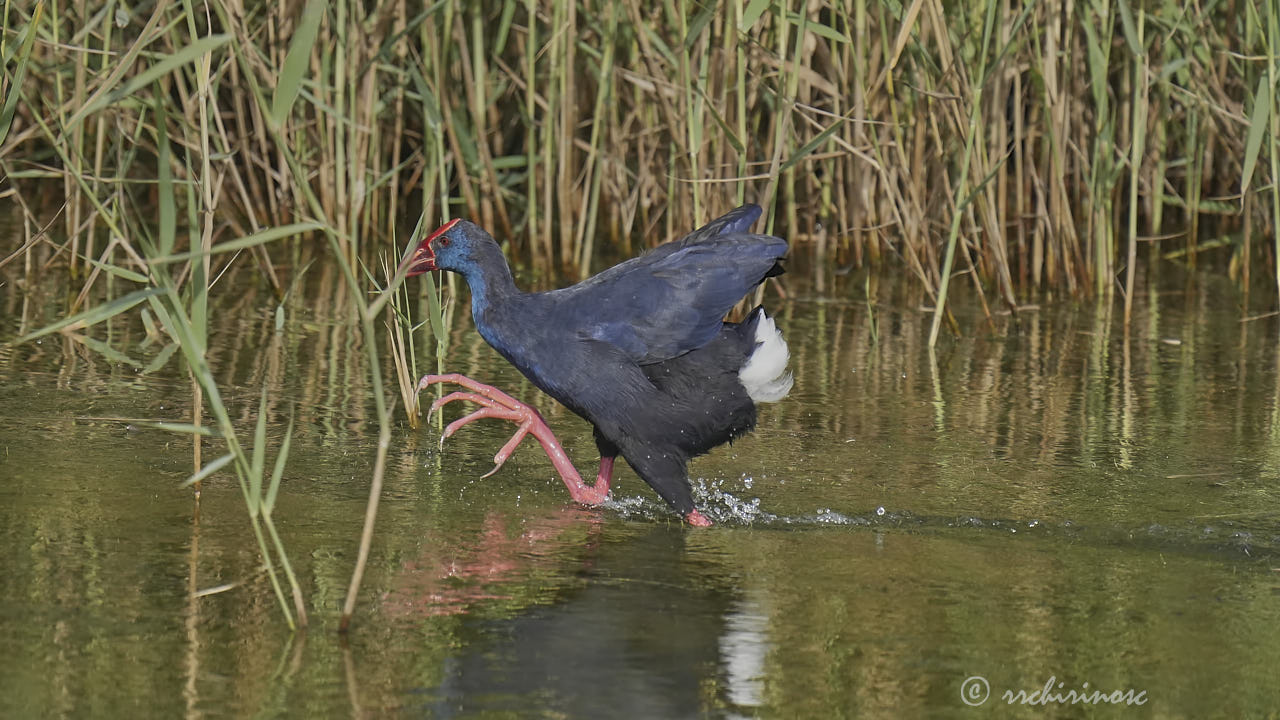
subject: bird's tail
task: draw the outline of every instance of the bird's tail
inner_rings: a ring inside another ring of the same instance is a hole
[[[777,402],[788,394],[794,383],[793,375],[787,368],[789,357],[789,349],[773,319],[765,314],[763,306],[758,306],[740,326],[740,331],[749,337],[753,336],[753,346],[739,372],[739,378],[753,402]]]

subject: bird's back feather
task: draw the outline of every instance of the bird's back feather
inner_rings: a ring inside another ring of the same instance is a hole
[[[634,362],[644,365],[673,358],[709,343],[720,330],[723,316],[762,280],[781,271],[776,262],[787,252],[787,241],[777,237],[753,234],[743,231],[760,216],[760,209],[752,205],[736,209],[677,241],[662,245],[646,254],[620,264],[574,286],[545,294],[556,307],[555,313],[569,320],[582,338],[604,342],[619,348]]]

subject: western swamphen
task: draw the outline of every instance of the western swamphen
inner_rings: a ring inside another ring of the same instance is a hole
[[[595,485],[586,485],[540,414],[505,393],[461,375],[426,375],[418,389],[446,381],[467,388],[436,400],[430,411],[457,399],[483,406],[446,427],[444,438],[478,418],[501,418],[517,423],[519,428],[494,458],[496,472],[528,433],[539,440],[577,503],[598,504],[608,496],[614,461],[620,453],[639,475],[694,526],[712,523],[695,508],[686,471],[687,460],[750,431],[756,423],[756,403],[780,401],[792,388],[788,348],[773,320],[759,306],[741,323],[723,322],[726,313],[764,279],[784,272],[778,263],[788,248],[785,239],[747,232],[762,212],[758,206],[747,205],[730,212],[686,236],[609,269],[568,288],[531,294],[517,289],[498,243],[484,230],[465,220],[451,220],[423,240],[405,261],[408,276],[438,269],[461,273],[471,289],[473,320],[482,337],[539,388],[591,423],[602,460]]]

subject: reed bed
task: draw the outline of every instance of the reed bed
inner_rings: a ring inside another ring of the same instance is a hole
[[[936,343],[956,279],[989,311],[1047,293],[1109,301],[1122,294],[1127,326],[1138,269],[1169,261],[1225,267],[1246,291],[1257,278],[1272,277],[1280,300],[1277,70],[1280,34],[1276,3],[1210,4],[1075,2],[945,4],[936,0],[786,0],[625,2],[543,0],[415,5],[401,1],[276,3],[164,0],[127,6],[110,0],[4,1],[0,52],[4,65],[0,126],[0,194],[17,205],[26,236],[1,264],[46,245],[82,288],[52,331],[72,332],[100,353],[118,352],[86,330],[96,322],[143,306],[190,370],[195,408],[208,407],[237,471],[252,515],[272,506],[263,491],[261,433],[241,451],[204,362],[209,294],[230,266],[250,263],[281,298],[310,259],[340,266],[362,332],[381,433],[362,558],[366,558],[394,400],[383,388],[378,349],[389,343],[402,399],[415,423],[413,321],[392,260],[422,228],[459,214],[471,217],[509,243],[509,254],[540,276],[587,275],[609,258],[661,242],[745,200],[767,208],[766,227],[831,268],[862,267],[911,274],[935,307],[928,344]],[[438,364],[446,348],[441,289],[424,282],[429,319]],[[182,428],[195,436],[196,480],[212,467],[201,457],[204,413]],[[284,550],[261,541],[264,558]]]
[[[217,174],[201,187],[214,214],[213,236],[241,236],[310,218],[331,226],[353,265],[364,247],[383,248],[406,217],[468,215],[510,242],[516,259],[551,270],[588,274],[602,253],[662,241],[745,199],[766,205],[771,229],[835,262],[859,264],[892,255],[936,297],[944,284],[944,257],[957,247],[952,273],[972,273],[974,289],[1010,305],[1039,288],[1105,296],[1136,261],[1171,253],[1192,266],[1208,250],[1241,273],[1249,264],[1275,265],[1272,239],[1276,222],[1276,7],[1267,3],[1205,5],[1047,2],[1037,4],[762,0],[743,2],[437,2],[420,9],[405,2],[276,4],[160,2],[134,7],[74,0],[68,4],[5,4],[6,93],[2,165],[10,187],[23,177],[60,181],[67,202],[59,223],[73,269],[84,269],[110,233],[108,218],[96,205],[154,178],[157,153],[148,103],[168,102],[176,174],[186,159]],[[255,253],[274,283],[283,270]],[[208,123],[209,148],[199,145],[201,123]]]

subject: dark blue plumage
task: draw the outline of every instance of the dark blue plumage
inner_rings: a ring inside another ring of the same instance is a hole
[[[723,323],[723,316],[764,278],[783,272],[778,263],[788,248],[784,239],[746,232],[762,211],[747,204],[678,239],[570,287],[536,294],[518,290],[497,242],[475,224],[455,220],[429,236],[407,261],[410,275],[436,268],[462,273],[471,289],[474,323],[485,340],[544,391],[593,424],[603,460],[622,454],[637,473],[683,515],[704,520],[694,507],[685,468],[688,459],[751,430],[756,420],[755,402],[778,400],[790,387],[785,341],[759,307],[742,323]]]

